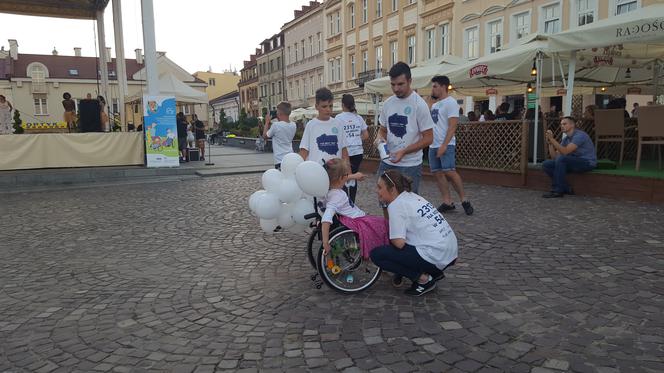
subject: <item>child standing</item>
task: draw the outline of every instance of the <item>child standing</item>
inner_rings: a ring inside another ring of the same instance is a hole
[[[305,128],[300,145],[300,154],[304,160],[309,160],[323,163],[332,158],[338,158],[349,159],[346,136],[343,129],[343,123],[336,119],[331,117],[333,106],[333,96],[331,91],[324,87],[317,90],[315,97],[316,102],[315,106],[318,111],[318,117],[313,119],[308,122]]]
[[[279,170],[283,157],[287,154],[293,152],[292,141],[295,135],[296,129],[295,123],[290,122],[289,118],[291,111],[291,104],[287,102],[282,102],[277,105],[277,121],[272,124],[270,118],[267,114],[263,134],[263,139],[272,138],[272,145],[275,168]]]
[[[330,227],[333,222],[334,215],[337,214],[341,223],[358,234],[360,239],[361,250],[364,258],[368,258],[370,253],[373,248],[382,246],[388,244],[388,229],[387,222],[383,217],[367,215],[353,203],[342,189],[349,178],[351,169],[348,161],[338,158],[334,158],[327,161],[324,166],[327,171],[330,182],[330,189],[323,201],[325,205],[325,211],[322,218],[322,241],[325,254],[329,253],[330,249],[329,239]],[[359,178],[364,176],[358,173]]]

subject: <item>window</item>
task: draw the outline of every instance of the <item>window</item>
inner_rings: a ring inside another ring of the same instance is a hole
[[[353,29],[355,26],[355,5],[354,3],[349,5],[349,23],[350,29]]]
[[[408,0],[408,4],[410,4],[408,5],[416,3],[416,0]]]
[[[390,44],[390,64],[393,65],[398,61],[398,46],[397,41],[391,41]]]
[[[298,62],[299,59],[298,54],[298,43],[295,43],[294,46],[294,51],[295,55],[294,58],[294,62]]]
[[[464,58],[468,58],[470,59],[479,57],[479,28],[480,27],[477,26],[466,29],[464,33]]]
[[[336,34],[341,32],[341,24],[340,11],[337,11],[335,14]]]
[[[362,51],[363,65],[363,70],[364,72],[368,71],[368,52],[369,51],[366,50]]]
[[[191,115],[192,113],[190,105],[185,105],[187,104],[183,105],[181,111],[186,115]]]
[[[445,23],[447,24],[444,24],[439,27],[440,33],[440,42],[441,40],[440,49],[440,54],[443,55],[448,55],[449,53],[449,23]]]
[[[530,33],[530,12],[523,12],[525,13],[520,13],[513,16],[513,24],[514,26],[513,33],[515,41],[524,37]]]
[[[303,98],[305,98],[306,99],[308,95],[308,91],[307,82],[306,78],[303,78],[303,94]]]
[[[350,55],[350,66],[351,78],[355,78],[356,74],[355,59],[355,55]]]
[[[289,83],[288,91],[290,92],[289,95],[290,97],[294,97],[295,95],[295,93],[293,89],[293,83],[292,81],[290,82]]]
[[[68,72],[69,75],[72,76],[78,76],[79,74],[79,70],[77,69],[69,69]]]
[[[275,84],[273,81],[271,84],[271,95],[275,95],[276,91],[275,88]]]
[[[379,46],[375,48],[376,69],[377,70],[381,70],[382,68],[382,46]]]
[[[341,73],[341,57],[338,57],[336,60],[336,73],[337,81],[341,81],[342,80]]]
[[[627,13],[637,9],[638,7],[638,0],[616,0],[616,5],[615,14],[618,15]]]
[[[560,31],[560,3],[549,5],[542,8],[543,22],[544,22],[543,27],[545,34],[551,34],[556,33]]]
[[[576,0],[576,5],[575,9],[576,13],[577,26],[582,26],[588,24],[593,23],[595,19],[595,7],[594,0]]]
[[[324,87],[323,86],[323,75],[322,73],[318,75],[319,80],[319,84],[318,88]]]
[[[309,36],[309,42],[310,56],[313,56],[314,54],[314,49],[313,36]]]
[[[376,18],[382,17],[382,0],[376,0]]]
[[[331,36],[335,34],[334,29],[334,18],[332,14],[328,16],[329,28],[329,35]]]
[[[112,112],[115,113],[119,113],[119,100],[118,98],[114,98],[113,100],[112,98]]]
[[[270,70],[269,72],[271,73],[275,71],[276,71],[274,64],[275,60],[270,60],[269,62]]]
[[[282,81],[278,81],[277,87],[278,89],[277,93],[280,94],[282,93]]]
[[[368,0],[362,0],[363,5],[362,16],[362,22],[363,24],[368,22]]]
[[[278,70],[282,69],[281,68],[281,57],[277,57],[276,61],[277,69]]]
[[[46,95],[34,95],[34,101],[35,115],[48,115],[47,106]]]
[[[314,79],[312,75],[310,78],[310,95],[313,96],[315,92],[314,91]]]
[[[293,61],[291,54],[291,48],[289,45],[287,48],[287,55],[286,53],[287,59],[287,64],[291,64]]]
[[[397,11],[398,7],[398,0],[392,0],[392,11]]]
[[[503,33],[502,20],[499,20],[488,23],[488,40],[487,47],[488,53],[494,53],[500,51],[502,48],[502,35]]]
[[[413,35],[407,38],[407,47],[408,45],[407,54],[408,64],[411,64],[415,63],[416,59],[416,37]]]
[[[431,29],[425,30],[426,44],[426,54],[425,59],[429,60],[435,57],[435,29]]]
[[[296,80],[295,83],[297,89],[297,93],[296,98],[301,98],[300,81],[298,80]]]
[[[335,71],[334,60],[330,60],[329,63],[329,79],[330,83],[335,82],[335,75],[334,77]]]
[[[319,33],[317,33],[317,39],[318,49],[318,53],[321,53],[322,51],[322,35],[319,31]]]
[[[305,57],[305,41],[306,40],[302,39],[301,44],[301,54],[303,60]]]

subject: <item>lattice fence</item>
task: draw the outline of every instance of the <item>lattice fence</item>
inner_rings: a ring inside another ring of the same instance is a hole
[[[472,122],[459,125],[456,132],[457,143],[456,148],[456,165],[462,168],[468,168],[519,173],[524,174],[527,166],[528,132],[528,124],[520,121],[499,121],[497,122]],[[365,158],[379,159],[379,155],[374,143],[379,127],[375,126],[368,127],[369,137],[364,143]]]
[[[625,147],[624,160],[635,160],[636,156],[638,143],[637,138],[637,119],[633,118],[625,119],[625,138]],[[609,159],[618,161],[620,152],[620,142],[602,142],[599,149],[598,158],[603,159]],[[543,130],[542,137],[547,130],[551,130],[559,142],[562,134],[560,126],[560,119],[548,117],[542,121]],[[595,124],[593,120],[587,120],[583,119],[576,122],[576,127],[587,133],[595,143]],[[650,154],[646,153],[646,157]],[[545,139],[543,144],[546,144]]]

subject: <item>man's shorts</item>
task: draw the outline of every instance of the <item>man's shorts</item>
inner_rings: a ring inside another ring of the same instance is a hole
[[[442,171],[442,172],[455,170],[455,145],[448,145],[446,150],[442,157],[437,157],[436,155],[439,148],[429,148],[429,161],[430,169],[432,173]]]

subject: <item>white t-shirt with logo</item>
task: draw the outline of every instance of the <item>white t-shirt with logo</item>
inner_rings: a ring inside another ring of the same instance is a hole
[[[422,197],[414,193],[408,192],[402,192],[397,198],[388,205],[389,221],[389,239],[404,239],[407,244],[414,246],[421,257],[441,270],[456,258],[458,254],[457,238],[449,225],[443,216],[432,204]]]
[[[439,148],[444,142],[449,126],[449,118],[459,118],[459,106],[456,100],[453,97],[449,96],[448,97],[433,104],[431,110],[431,114],[434,124],[434,135],[433,142],[431,146],[433,148]],[[449,145],[456,145],[456,140],[454,135],[448,144]]]
[[[292,141],[296,132],[296,124],[291,122],[277,121],[272,123],[267,132],[268,137],[272,138],[272,142],[274,161],[275,164],[279,164],[286,154],[293,152],[292,145]]]
[[[425,101],[417,93],[413,92],[407,97],[402,99],[394,96],[389,97],[384,104],[379,117],[380,125],[387,128],[387,143],[388,151],[392,153],[405,148],[417,142],[421,139],[421,132],[431,129],[434,126],[429,108]],[[383,161],[390,165],[402,167],[408,167],[417,166],[422,163],[422,150],[416,152],[404,155],[399,163],[393,163],[389,158]]]
[[[343,128],[343,124],[339,120],[332,118],[326,121],[322,121],[317,118],[313,118],[306,124],[300,145],[300,148],[309,151],[308,156],[306,160],[310,160],[322,164],[328,160],[334,158],[342,158],[342,152],[343,148],[347,148],[347,140]]]
[[[337,214],[351,218],[356,218],[366,216],[365,212],[363,211],[351,202],[346,192],[340,189],[331,189],[327,194],[323,202],[325,205],[325,211],[320,221],[332,223],[334,214]]]
[[[334,117],[343,123],[344,131],[347,139],[349,156],[359,155],[364,153],[361,136],[362,132],[363,131],[367,130],[367,125],[361,116],[355,113],[349,112],[343,112]]]

